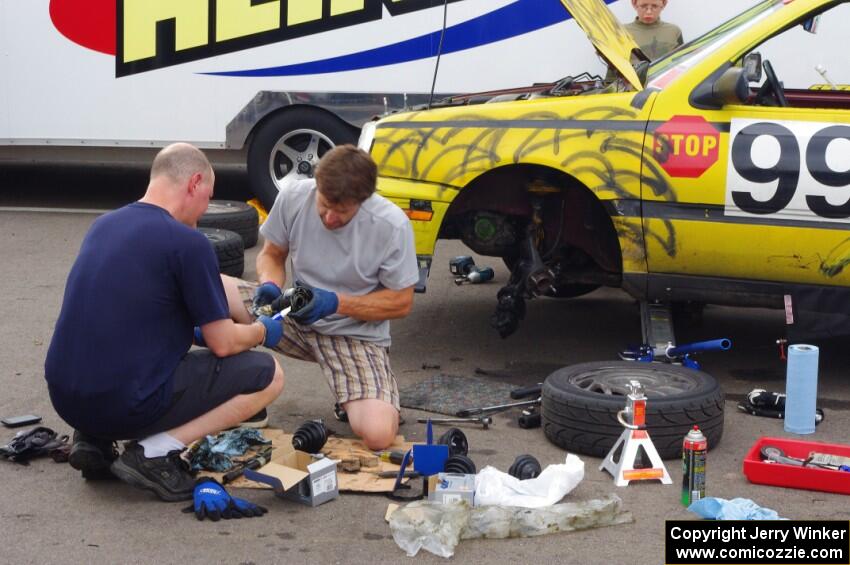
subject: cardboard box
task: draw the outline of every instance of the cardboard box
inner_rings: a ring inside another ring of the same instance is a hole
[[[245,470],[245,478],[270,485],[277,496],[299,502],[314,507],[339,497],[337,474],[337,461],[329,458],[314,460],[311,455],[291,448],[275,458],[268,464],[256,470]]]
[[[429,478],[429,487],[428,500],[444,504],[451,503],[463,500],[467,501],[470,506],[474,506],[475,482],[475,475],[467,474],[443,473],[439,473]]]

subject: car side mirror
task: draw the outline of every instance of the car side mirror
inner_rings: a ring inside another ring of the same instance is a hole
[[[760,53],[756,52],[753,52],[746,55],[743,60],[743,65],[747,81],[751,83],[761,83],[762,79],[762,57]]]
[[[713,84],[712,89],[712,98],[718,102],[721,106],[728,104],[738,104],[746,102],[750,95],[749,82],[744,69],[740,67],[731,67],[724,72]]]
[[[691,105],[697,108],[708,109],[719,109],[728,104],[741,104],[747,102],[750,97],[750,88],[744,68],[727,64],[719,68],[694,89],[689,98]]]

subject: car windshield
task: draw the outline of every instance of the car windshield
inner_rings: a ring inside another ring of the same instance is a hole
[[[653,62],[648,72],[647,83],[650,86],[662,87],[731,39],[762,21],[783,7],[783,0],[767,0],[733,18],[703,35],[681,46],[669,54]]]

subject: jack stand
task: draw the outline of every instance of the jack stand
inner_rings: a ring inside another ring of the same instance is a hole
[[[639,381],[631,380],[629,384],[630,392],[626,408],[617,414],[618,421],[626,428],[618,439],[598,469],[608,471],[614,478],[615,485],[619,487],[628,485],[631,481],[642,480],[660,480],[664,485],[673,483],[645,428],[646,404],[647,400]],[[643,448],[652,466],[648,468],[635,468],[635,461],[639,452],[639,448]],[[614,462],[614,456],[620,446],[622,446],[619,461]]]

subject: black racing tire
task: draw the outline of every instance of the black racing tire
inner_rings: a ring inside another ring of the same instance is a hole
[[[207,211],[198,222],[198,227],[223,229],[231,231],[240,235],[243,241],[244,248],[248,249],[256,245],[258,238],[259,215],[256,209],[247,203],[227,200],[211,200]]]
[[[326,111],[307,107],[297,107],[283,110],[264,121],[252,138],[248,152],[247,163],[249,182],[253,192],[267,210],[271,208],[281,187],[292,180],[312,177],[314,168],[321,156],[336,145],[357,142],[358,130]],[[304,163],[302,172],[297,168],[300,163]]]
[[[242,237],[238,234],[232,231],[214,228],[198,228],[199,231],[205,235],[213,247],[219,264],[219,271],[223,274],[235,277],[241,277],[244,271],[244,247]]]
[[[617,421],[617,413],[625,408],[629,391],[627,385],[630,379],[640,380],[648,399],[646,417],[647,428],[654,445],[662,459],[681,458],[683,438],[697,424],[707,437],[709,450],[719,445],[723,432],[725,396],[717,381],[710,375],[701,371],[668,364],[619,361],[576,364],[559,369],[547,377],[542,388],[542,419],[545,436],[553,443],[569,451],[600,457],[605,457],[625,428]]]

